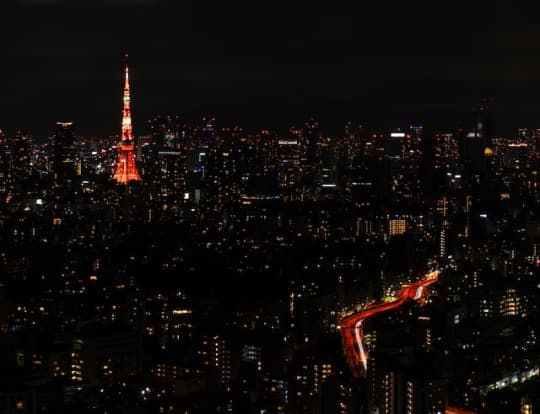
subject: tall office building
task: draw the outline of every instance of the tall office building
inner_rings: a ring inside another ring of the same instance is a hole
[[[458,170],[459,152],[458,143],[452,133],[436,133],[435,136],[433,145],[434,167],[436,170],[440,170],[444,172],[454,172]]]
[[[460,149],[461,161],[465,168],[465,172],[472,174],[484,172],[486,168],[486,149],[491,149],[492,143],[491,121],[488,116],[486,104],[483,101],[479,108],[475,108],[473,118],[462,122],[459,129],[460,135]]]
[[[156,211],[151,217],[180,217],[183,213],[182,206],[192,198],[187,189],[186,184],[188,169],[188,158],[193,152],[186,138],[190,132],[180,121],[179,116],[160,116],[153,119],[149,122],[152,133],[151,143],[145,147],[145,151],[142,161],[142,171],[147,177],[146,181],[153,194],[153,205]]]
[[[53,172],[55,181],[55,185],[61,185],[67,181],[71,181],[76,172],[76,165],[77,161],[74,135],[73,132],[73,122],[57,122],[56,126],[56,130],[53,141]]]
[[[432,178],[434,187],[438,192],[446,193],[460,189],[462,179],[458,142],[452,133],[446,133],[438,132],[434,135],[433,141]]]
[[[422,136],[422,126],[412,126],[410,132],[406,132],[399,130],[391,132],[386,138],[384,146],[386,180],[394,200],[419,198],[419,186],[418,169],[422,154],[421,148]]]
[[[11,140],[10,146],[11,158],[10,156],[9,168],[11,172],[11,176],[15,178],[19,177],[18,182],[21,177],[29,176],[31,169],[31,161],[32,141],[29,135],[21,131],[17,131],[15,138]]]
[[[33,142],[30,136],[23,132],[18,131],[14,137],[7,137],[0,129],[0,202],[4,202],[8,204],[19,205],[23,202],[25,196],[30,190],[31,185],[27,179],[32,173],[33,166],[31,156],[32,154]]]
[[[319,123],[315,119],[311,118],[306,122],[304,126],[303,133],[304,142],[306,147],[306,151],[305,155],[307,164],[311,166],[316,162],[318,154],[318,144],[320,132],[319,131]]]

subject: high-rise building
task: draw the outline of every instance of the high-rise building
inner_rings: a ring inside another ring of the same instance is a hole
[[[93,386],[109,383],[119,379],[131,377],[141,373],[142,365],[142,344],[140,335],[136,332],[128,331],[109,330],[104,326],[83,326],[74,338],[70,358],[70,377],[72,382],[87,384]]]
[[[436,133],[435,136],[433,145],[434,155],[434,168],[437,170],[441,170],[446,173],[447,171],[454,172],[458,170],[459,152],[458,142],[455,138],[452,133]]]
[[[396,373],[391,371],[383,374],[381,380],[380,385],[379,406],[381,414],[393,414],[395,411],[395,401]]]
[[[311,118],[305,124],[303,131],[303,136],[306,147],[306,151],[305,155],[307,164],[312,165],[316,162],[317,157],[318,153],[317,146],[319,138],[319,123],[315,119]]]
[[[292,200],[296,198],[297,194],[297,187],[301,177],[300,159],[301,157],[302,148],[300,140],[301,136],[297,130],[292,129],[290,137],[279,139],[278,142],[278,157],[279,161],[278,165],[279,185],[282,191],[283,197],[286,200]]]
[[[491,121],[488,115],[486,104],[483,101],[479,108],[475,109],[473,118],[466,121],[462,121],[461,125],[459,129],[460,135],[460,149],[461,161],[464,166],[464,171],[469,174],[477,174],[485,171],[486,167],[486,148],[491,149],[492,142]]]
[[[221,386],[227,386],[232,381],[232,372],[231,351],[228,342],[223,338],[219,336],[214,336],[209,338],[210,344],[210,351],[209,366],[216,370],[218,384]]]
[[[406,220],[402,218],[391,218],[393,219],[389,219],[388,228],[388,233],[389,237],[391,237],[401,235],[405,233],[406,231]]]
[[[422,155],[421,145],[422,141],[422,127],[418,125],[411,127],[409,132],[399,130],[391,132],[386,138],[384,143],[385,167],[388,182],[391,192],[392,198],[397,199],[418,199],[420,192],[420,185],[418,171],[419,166]]]
[[[21,131],[17,131],[15,138],[11,140],[11,149],[10,166],[11,175],[14,179],[18,177],[19,182],[21,178],[29,175],[31,171],[31,161],[32,141],[29,135]]]
[[[53,141],[53,169],[55,184],[61,185],[67,181],[71,181],[76,172],[76,156],[75,141],[73,131],[73,122],[57,122],[56,126],[56,130]]]
[[[519,128],[518,131],[517,141],[521,143],[526,143],[529,150],[529,156],[533,159],[540,148],[538,144],[540,137],[540,130],[532,128]]]
[[[136,165],[134,149],[134,143],[132,130],[132,126],[130,102],[130,89],[128,67],[126,63],[125,72],[125,82],[123,96],[122,129],[121,140],[117,147],[119,149],[117,166],[113,178],[115,180],[119,183],[126,184],[132,181],[142,181]]]

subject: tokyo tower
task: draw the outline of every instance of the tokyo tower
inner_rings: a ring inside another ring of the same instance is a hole
[[[118,154],[118,160],[113,179],[120,183],[127,184],[132,180],[141,181],[141,177],[137,169],[135,159],[131,117],[130,98],[130,90],[128,68],[127,62],[126,61],[125,74],[125,81],[123,95],[122,127],[121,140],[117,147],[119,151]]]

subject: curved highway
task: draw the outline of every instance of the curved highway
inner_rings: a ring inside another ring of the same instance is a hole
[[[476,412],[462,409],[455,407],[453,407],[447,406],[445,410],[445,414],[476,414]]]
[[[434,271],[423,276],[423,278],[412,284],[403,286],[393,301],[370,305],[361,312],[350,316],[341,321],[340,326],[342,335],[344,351],[346,358],[354,376],[360,376],[366,373],[367,369],[368,353],[364,343],[364,337],[363,322],[368,318],[376,314],[398,308],[404,304],[407,300],[418,300],[422,298],[425,288],[437,281],[438,277],[439,271]]]

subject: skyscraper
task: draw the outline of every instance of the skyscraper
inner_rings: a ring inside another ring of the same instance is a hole
[[[122,129],[121,140],[117,147],[119,149],[117,166],[113,179],[120,183],[126,184],[133,180],[138,181],[142,181],[136,165],[134,150],[134,145],[132,129],[130,102],[130,90],[128,68],[126,63],[125,74],[125,82],[123,96]]]
[[[463,121],[459,129],[460,135],[460,149],[461,161],[464,167],[464,173],[467,175],[485,172],[486,166],[485,151],[487,147],[491,149],[492,141],[492,134],[491,119],[488,112],[485,100],[483,100],[480,106],[474,110],[472,119]]]
[[[73,122],[57,122],[56,127],[53,144],[53,165],[55,184],[60,183],[64,183],[71,180],[75,174],[76,166],[76,157],[75,142],[73,132]]]

